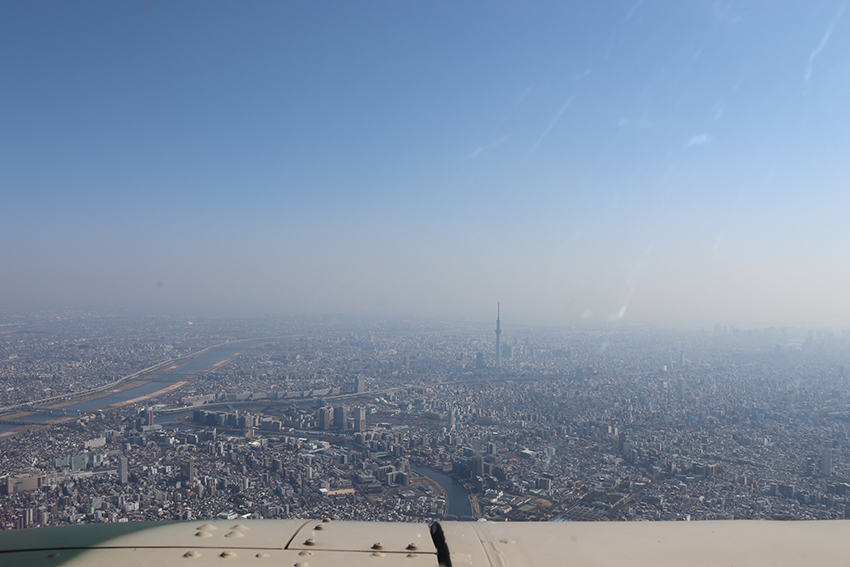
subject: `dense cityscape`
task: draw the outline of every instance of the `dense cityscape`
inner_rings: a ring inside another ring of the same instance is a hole
[[[704,331],[670,331],[634,326],[557,329],[511,327],[503,316],[496,323],[319,319],[242,320],[147,317],[70,312],[7,316],[0,322],[0,503],[2,529],[85,523],[170,519],[235,518],[325,518],[421,521],[444,518],[503,520],[588,520],[826,519],[850,517],[850,390],[845,369],[850,351],[850,333],[789,328],[745,329],[719,325]]]

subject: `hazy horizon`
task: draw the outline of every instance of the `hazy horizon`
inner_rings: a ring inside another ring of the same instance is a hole
[[[495,320],[496,302],[501,302],[503,324],[530,325],[788,326],[841,328],[848,324],[850,201],[850,17],[846,2],[658,3],[640,0],[599,5],[452,3],[170,3],[164,2],[8,3],[0,7],[0,41],[4,54],[0,109],[0,309],[75,308],[123,309],[138,313],[210,316],[307,314]]]

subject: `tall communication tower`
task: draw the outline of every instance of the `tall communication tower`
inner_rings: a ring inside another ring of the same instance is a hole
[[[501,369],[501,358],[500,337],[501,333],[500,324],[500,305],[497,301],[497,309],[496,334],[495,351],[496,359],[496,369]]]

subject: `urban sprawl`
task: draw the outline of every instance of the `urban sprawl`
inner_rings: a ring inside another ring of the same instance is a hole
[[[466,516],[491,520],[610,520],[817,519],[850,517],[850,388],[845,368],[850,362],[850,332],[785,328],[742,329],[719,325],[703,331],[672,331],[640,327],[545,329],[476,323],[326,319],[237,320],[170,318],[59,312],[1,317],[0,326],[0,528],[167,519],[245,518],[324,518],[417,521]],[[209,360],[208,367],[186,370]]]

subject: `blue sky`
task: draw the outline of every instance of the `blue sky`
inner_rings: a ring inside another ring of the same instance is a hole
[[[154,313],[223,314],[321,313],[490,319],[497,300],[514,322],[557,325],[631,323],[844,326],[850,315],[845,289],[850,278],[850,17],[846,2],[644,2],[507,3],[295,2],[45,2],[5,3],[0,9],[0,189],[0,308],[103,307]]]

